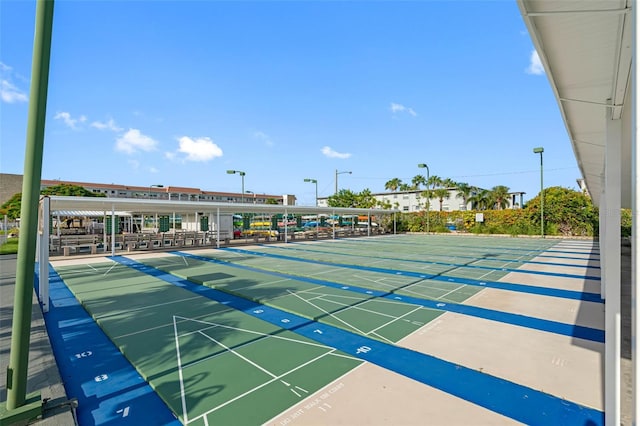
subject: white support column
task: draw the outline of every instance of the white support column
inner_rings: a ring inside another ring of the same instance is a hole
[[[333,239],[336,239],[335,221],[335,219],[334,218],[332,221],[332,231]],[[333,210],[332,213],[332,217],[335,217],[335,210]]]
[[[111,219],[111,256],[115,256],[115,241],[116,243],[115,237],[116,233],[115,212],[115,205],[112,204]]]
[[[606,174],[604,171],[601,177],[601,187],[599,211],[599,234],[598,241],[600,249],[600,265],[606,265],[607,253],[604,249],[605,245],[607,230],[606,224],[607,220],[607,199],[605,189],[606,191]],[[606,277],[601,275],[601,282],[600,289],[601,297],[604,301],[606,298]]]
[[[284,211],[284,216],[283,218],[285,235],[284,242],[287,243],[288,241],[288,213],[286,207]]]
[[[621,152],[622,120],[613,120],[607,117],[607,128],[605,158],[605,184],[604,197],[606,209],[603,224],[605,228],[604,246],[600,245],[600,252],[606,252],[605,261],[601,270],[605,288],[605,424],[612,425],[620,425],[620,377],[621,335],[621,236],[620,225],[621,193]]]
[[[107,229],[106,225],[107,219],[106,221],[107,215],[106,211],[103,211],[103,253],[106,253],[107,247]]]
[[[216,210],[216,247],[219,248],[220,246],[220,229],[221,231],[220,224],[220,209],[219,206]],[[232,227],[232,233],[233,231],[233,225]],[[230,237],[233,238],[233,235]],[[233,218],[232,216],[232,220],[233,222]]]
[[[640,46],[638,28],[638,20],[640,16],[640,9],[635,1],[631,10],[632,40],[631,101],[631,145],[632,149],[631,160],[632,175],[631,179],[632,211],[631,258],[631,300],[631,317],[632,333],[631,337],[632,363],[632,424],[636,424],[640,419],[640,400],[637,389],[640,384],[640,372],[638,366],[637,337],[638,325],[637,302],[638,298],[637,289],[640,271],[638,267],[638,250],[640,226],[638,219],[640,212],[640,187],[639,183],[640,173],[638,169],[640,152],[637,147],[639,139],[639,130],[638,125],[640,112],[638,108],[637,91],[640,69],[637,65],[637,61],[640,56]]]
[[[42,214],[42,228],[39,240],[40,240],[39,265],[39,296],[43,313],[47,313],[49,310],[49,252],[50,230],[49,224],[50,210],[50,197],[44,197],[41,204]]]

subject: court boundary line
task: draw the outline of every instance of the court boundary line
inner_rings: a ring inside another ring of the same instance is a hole
[[[327,324],[321,324],[309,319],[211,288],[199,289],[200,285],[177,277],[167,272],[122,256],[116,256],[117,260],[132,268],[172,284],[198,292],[220,303],[224,303],[258,318],[316,341],[328,344],[336,349],[443,391],[518,421],[530,424],[540,423],[551,416],[559,421],[580,419],[584,425],[591,421],[596,426],[604,423],[604,412],[551,394],[536,390],[527,386],[494,376],[429,355],[379,341],[365,336],[361,336]],[[474,386],[460,386],[459,382],[474,381]],[[453,380],[457,375],[461,380]],[[490,389],[489,393],[482,390]],[[406,362],[410,358],[414,361]]]
[[[296,277],[295,279],[311,283],[325,285],[332,288],[337,288],[371,295],[376,297],[408,301],[413,304],[437,310],[448,311],[470,316],[538,330],[598,342],[604,342],[604,330],[573,324],[564,323],[525,315],[499,311],[491,309],[449,302],[439,302],[432,300],[399,294],[394,292],[386,292],[375,290],[371,290],[357,286],[349,285],[343,285],[333,282],[303,277]],[[190,257],[194,259],[230,267],[273,275],[288,275],[280,272],[255,270],[257,268],[226,262],[220,262],[216,259],[184,252],[171,252],[171,254]]]

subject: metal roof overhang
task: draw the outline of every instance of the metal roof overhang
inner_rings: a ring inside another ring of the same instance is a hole
[[[602,179],[605,163],[605,152],[608,112],[614,120],[623,118],[621,181],[622,207],[631,208],[631,141],[630,126],[631,86],[630,82],[632,47],[630,0],[517,0],[518,5],[553,90],[581,172],[594,203],[599,205],[602,188]]]
[[[196,201],[146,200],[118,198],[58,196],[50,196],[50,209],[53,215],[57,211],[102,211],[109,215],[112,211],[123,211],[131,213],[186,214],[218,212],[225,214],[244,213],[281,214],[285,213],[292,214],[332,214],[345,215],[349,214],[372,215],[399,213],[399,210],[391,209],[338,208],[330,207],[273,205],[263,204],[235,203],[223,203]]]

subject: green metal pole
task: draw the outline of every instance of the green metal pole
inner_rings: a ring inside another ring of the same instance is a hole
[[[430,197],[431,193],[428,186],[428,182],[430,178],[430,174],[428,166],[424,166],[427,168],[427,192],[428,196],[427,203],[427,234],[429,234],[430,230]]]
[[[540,166],[541,164],[540,170],[541,192],[541,235],[543,239],[545,237],[544,226],[544,195],[543,174],[543,152],[540,152]]]
[[[7,374],[7,409],[12,410],[25,404],[27,379],[35,262],[36,242],[38,230],[38,208],[40,189],[48,82],[54,5],[54,0],[37,0],[32,70],[22,193],[20,235],[18,249],[10,356]]]

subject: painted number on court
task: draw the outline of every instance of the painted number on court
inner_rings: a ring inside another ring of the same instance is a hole
[[[78,353],[74,355],[76,359],[86,358],[92,356],[92,351],[83,351],[85,352]]]
[[[94,379],[96,382],[100,382],[104,381],[108,379],[108,375],[104,374],[102,374],[100,375],[95,377]]]
[[[280,321],[283,323],[289,323],[290,321],[289,319],[285,318]]]
[[[261,309],[257,309],[253,311],[253,313],[258,314],[260,314],[264,312],[265,311]]]
[[[364,353],[368,353],[371,349],[370,347],[366,346],[361,346],[356,350],[356,354]]]
[[[117,414],[122,414],[122,417],[127,417],[129,413],[130,407],[128,406],[124,408],[116,411]]]

